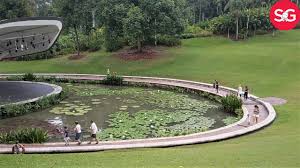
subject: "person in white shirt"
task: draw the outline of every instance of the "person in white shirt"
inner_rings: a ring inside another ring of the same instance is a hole
[[[90,145],[94,139],[95,141],[96,139],[96,144],[100,143],[99,142],[98,138],[97,140],[97,134],[96,136],[98,129],[94,121],[91,120],[91,124],[90,128],[91,134],[91,139],[89,143]]]
[[[74,129],[75,133],[75,139],[78,143],[78,145],[81,145],[81,139],[80,141],[81,135],[81,127],[79,123],[77,122],[79,121],[75,121],[75,125],[76,125]]]
[[[243,94],[243,89],[241,85],[239,85],[238,90],[238,95],[241,99]]]

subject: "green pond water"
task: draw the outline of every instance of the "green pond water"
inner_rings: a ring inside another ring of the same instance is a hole
[[[5,127],[11,124],[17,127],[40,127],[34,123],[45,123],[50,124],[52,129],[56,128],[60,129],[64,126],[68,126],[72,133],[74,122],[78,121],[82,127],[85,135],[84,138],[88,137],[88,129],[90,125],[90,120],[94,120],[101,132],[97,135],[103,140],[132,139],[159,137],[176,136],[205,131],[221,127],[236,122],[238,119],[230,114],[226,113],[221,110],[221,105],[217,103],[196,95],[179,93],[174,91],[170,91],[153,88],[127,87],[115,87],[99,85],[77,84],[57,84],[70,91],[70,96],[58,105],[45,110],[18,117],[0,120],[0,127]],[[56,141],[62,137],[60,134],[53,134],[49,141]]]

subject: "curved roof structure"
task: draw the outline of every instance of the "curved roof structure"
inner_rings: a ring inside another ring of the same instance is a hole
[[[6,20],[0,21],[0,59],[17,57],[40,52],[46,51],[51,48],[59,36],[61,32],[63,25],[61,19],[56,17],[35,17],[33,18],[25,18],[10,20]]]

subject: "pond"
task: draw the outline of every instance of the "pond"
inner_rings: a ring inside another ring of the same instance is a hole
[[[41,127],[48,130],[51,137],[49,141],[61,141],[62,137],[58,132],[64,126],[68,126],[69,130],[73,130],[74,122],[78,121],[83,128],[84,134],[84,138],[88,138],[88,129],[90,125],[90,120],[93,120],[101,131],[98,136],[103,140],[135,139],[144,138],[162,137],[183,135],[215,129],[235,122],[239,119],[230,114],[223,112],[220,104],[197,95],[182,93],[154,88],[105,86],[101,85],[80,84],[60,83],[56,85],[59,85],[70,92],[69,97],[60,103],[60,104],[45,110],[18,117],[5,119],[0,120],[0,131],[6,131],[20,127]]]

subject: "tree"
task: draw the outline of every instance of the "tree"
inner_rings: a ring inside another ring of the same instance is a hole
[[[76,45],[77,55],[80,55],[80,46],[79,31],[80,27],[81,29],[87,26],[87,20],[91,14],[88,10],[87,5],[87,1],[85,0],[54,0],[53,3],[54,8],[57,16],[63,17],[64,23],[65,28],[70,30],[71,28],[74,32],[74,40]]]
[[[224,9],[225,11],[229,10],[234,15],[236,24],[236,37],[235,37],[237,41],[239,38],[239,19],[241,14],[241,10],[242,10],[244,6],[244,2],[241,0],[229,0]]]
[[[122,0],[103,0],[102,4],[103,8],[103,16],[105,31],[106,42],[106,47],[108,51],[114,51],[122,47],[122,41],[124,42],[127,37],[132,44],[137,45],[139,39],[142,45],[143,41],[147,44],[157,44],[158,37],[166,35],[171,36],[182,33],[187,22],[186,15],[187,10],[185,9],[188,7],[185,0],[140,0],[130,0],[126,1]],[[141,23],[141,20],[143,20],[143,25],[139,24],[134,25],[130,25],[131,22],[137,23]],[[134,26],[138,26],[137,32],[132,31]],[[131,13],[134,12],[138,15],[136,16],[132,16]],[[140,29],[143,33],[142,38],[140,36]],[[137,37],[137,34],[140,39],[131,37]],[[133,38],[135,41],[133,44]]]
[[[35,6],[36,8],[35,1],[33,0],[1,0],[0,3],[0,20],[18,18],[23,17],[27,17],[34,16],[35,14]]]
[[[159,35],[169,35],[174,36],[174,35],[182,33],[188,21],[189,20],[187,20],[190,15],[188,7],[185,0],[173,0],[169,1],[159,0],[151,0],[153,1],[145,0],[141,0],[139,6],[142,11],[144,14],[146,22],[146,24],[145,28],[146,34],[145,38],[149,40],[154,39],[154,44],[157,45],[157,39]]]
[[[124,20],[124,29],[125,35],[129,38],[131,42],[136,44],[138,49],[138,53],[142,51],[142,46],[143,36],[145,32],[145,20],[144,15],[139,7],[135,6],[131,8],[130,8],[127,14],[127,16]]]
[[[35,0],[36,6],[36,15],[39,16],[51,16],[53,15],[52,4],[52,0]]]
[[[128,12],[129,4],[122,0],[103,0],[100,5],[102,13],[101,16],[102,19],[105,32],[105,46],[107,51],[115,51],[121,48],[123,44],[123,39],[124,35],[123,30],[123,19],[126,18]]]

